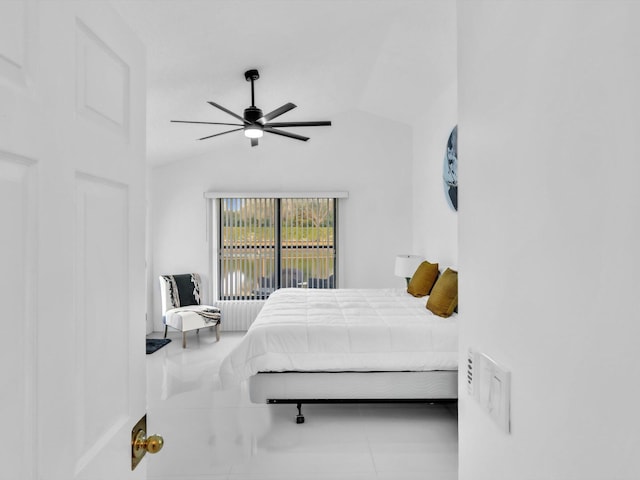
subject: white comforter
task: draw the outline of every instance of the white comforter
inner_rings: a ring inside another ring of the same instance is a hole
[[[220,374],[223,385],[233,385],[259,372],[302,371],[408,371],[457,370],[458,317],[442,318],[434,315],[425,308],[427,297],[415,298],[402,290],[390,289],[302,289],[288,288],[276,291],[270,297],[241,342],[223,361]]]

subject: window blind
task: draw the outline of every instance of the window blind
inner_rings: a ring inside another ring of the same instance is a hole
[[[332,198],[220,198],[218,255],[219,267],[219,299],[226,300],[265,299],[278,288],[335,288],[336,244],[336,200]]]

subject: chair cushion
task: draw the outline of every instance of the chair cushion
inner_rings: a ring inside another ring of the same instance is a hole
[[[200,278],[198,274],[194,273],[188,273],[190,274],[168,275],[161,276],[167,284],[168,293],[167,300],[170,305],[175,308],[201,304],[200,283]]]
[[[218,315],[218,320],[207,318],[200,314],[199,311],[205,311],[213,309],[214,307],[203,305],[196,306],[190,306],[171,309],[166,312],[163,319],[165,324],[181,331],[186,331],[213,326],[220,322],[220,319]]]

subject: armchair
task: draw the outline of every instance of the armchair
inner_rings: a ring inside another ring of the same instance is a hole
[[[196,273],[175,275],[159,275],[163,321],[165,326],[164,333],[164,339],[167,335],[167,330],[169,326],[182,332],[182,347],[186,349],[186,332],[194,330],[198,333],[200,328],[211,327],[216,329],[216,341],[220,340],[221,311],[216,307],[201,304],[201,287],[200,276]]]

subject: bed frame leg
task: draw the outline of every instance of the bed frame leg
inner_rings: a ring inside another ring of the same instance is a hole
[[[296,418],[296,422],[297,424],[301,424],[305,422],[304,416],[303,416],[301,411],[302,405],[301,403],[297,403],[298,414],[297,414]]]

